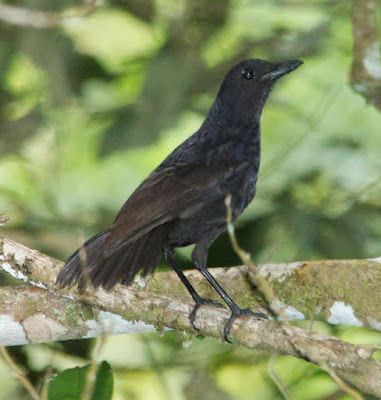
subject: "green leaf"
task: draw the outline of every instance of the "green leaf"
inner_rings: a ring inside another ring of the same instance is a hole
[[[98,368],[96,379],[93,396],[92,397],[93,400],[111,400],[113,392],[113,379],[112,370],[110,365],[107,361],[103,361]]]
[[[22,53],[15,53],[9,65],[5,78],[4,86],[7,91],[12,95],[11,100],[4,108],[4,112],[7,117],[11,119],[16,120],[24,116],[29,112],[43,99],[48,87],[48,78],[46,72],[33,62],[34,61]]]
[[[85,389],[86,381],[86,374],[88,373],[89,365],[84,367],[78,367],[66,370],[53,379],[49,386],[49,391],[48,400],[81,400]],[[113,392],[113,377],[111,367],[105,360],[98,367],[92,400],[111,400]]]
[[[72,39],[76,46],[78,52],[97,58],[98,60],[105,68],[114,73],[123,72],[125,68],[126,61],[151,54],[157,49],[160,44],[160,40],[157,40],[157,34],[154,36],[152,27],[141,20],[128,13],[110,9],[103,9],[93,14],[79,23],[65,25],[65,31]]]
[[[49,385],[48,400],[81,400],[85,388],[86,380],[86,374],[89,366],[84,367],[77,367],[70,369],[68,369],[56,376]]]

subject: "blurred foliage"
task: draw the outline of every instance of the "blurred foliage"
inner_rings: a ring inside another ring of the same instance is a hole
[[[318,258],[367,258],[380,256],[381,228],[381,156],[380,114],[349,88],[349,74],[352,57],[352,32],[349,2],[345,0],[293,1],[225,0],[115,0],[86,18],[70,20],[62,29],[40,30],[0,25],[0,211],[13,218],[0,233],[64,260],[84,238],[109,225],[121,205],[150,171],[172,150],[199,127],[215,96],[224,75],[231,66],[242,59],[256,57],[272,60],[299,58],[305,62],[302,68],[279,83],[270,97],[262,119],[262,161],[256,198],[237,223],[237,234],[241,245],[251,251],[256,262],[280,262]],[[103,354],[115,371],[115,399],[278,399],[283,397],[269,376],[269,356],[208,340],[194,340],[193,349],[184,349],[181,335],[173,332],[165,335],[132,335],[110,338]],[[319,399],[334,393],[338,399],[347,399],[320,370],[299,360],[280,358],[273,368],[296,399]],[[23,348],[29,358],[23,362],[30,374],[43,376],[49,363],[56,370],[84,364],[89,354],[37,345]],[[229,244],[227,235],[222,235],[210,250],[209,265],[230,265],[238,262]],[[374,343],[381,342],[380,335],[351,329],[351,341],[367,341],[370,334]],[[52,3],[42,0],[32,3],[40,9],[51,9]],[[344,336],[346,331],[331,327],[319,327]],[[63,1],[58,7],[76,7],[75,2]],[[180,250],[186,266],[189,249]],[[3,395],[8,398],[13,386]]]

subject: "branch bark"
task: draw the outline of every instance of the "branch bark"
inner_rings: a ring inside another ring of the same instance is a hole
[[[8,239],[0,239],[0,265],[2,269],[34,286],[0,287],[0,308],[1,340],[7,345],[98,336],[105,331],[110,334],[116,333],[173,329],[192,333],[188,316],[194,306],[174,273],[158,273],[148,281],[136,279],[133,287],[127,288],[119,285],[111,292],[102,291],[79,293],[75,290],[57,290],[54,280],[63,263]],[[373,354],[378,348],[374,346],[356,346],[329,336],[277,322],[245,317],[237,320],[233,325],[230,338],[235,342],[249,348],[291,355],[325,367],[360,390],[381,398],[381,363],[373,358]],[[351,322],[356,309],[356,319],[360,320],[354,303],[350,314],[344,298],[352,296],[359,302],[358,310],[364,313],[364,323],[369,320],[365,315],[377,316],[376,306],[377,300],[366,305],[361,302],[358,294],[366,283],[370,287],[372,296],[379,296],[380,291],[381,259],[370,260],[330,261],[269,265],[260,266],[261,273],[268,278],[276,293],[282,296],[289,316],[303,314],[296,307],[305,312],[304,317],[314,317],[320,300],[324,303],[319,316],[329,315],[327,308],[331,296],[347,307],[347,322]],[[229,288],[229,294],[242,299],[250,293],[250,300],[255,302],[255,309],[264,311],[265,307],[255,295],[247,278],[250,274],[246,267],[233,267],[228,269],[218,269],[212,270],[214,276]],[[198,312],[196,323],[202,335],[221,339],[223,327],[230,315],[229,311],[203,306]],[[209,288],[193,270],[186,274],[200,293],[209,297]],[[342,290],[334,290],[334,278],[342,281],[346,270],[346,278]],[[345,282],[351,282],[351,277],[358,282],[356,289],[348,287]],[[331,305],[331,315],[345,317]],[[286,297],[288,289],[302,296]],[[314,283],[320,288],[315,293],[311,287]],[[308,287],[316,296],[308,297]],[[379,328],[381,324],[376,321],[373,328]],[[319,281],[329,271],[328,278]],[[304,306],[309,300],[314,306]]]
[[[73,10],[69,13],[61,12],[62,13],[36,10],[0,3],[0,21],[10,25],[20,26],[25,28],[30,27],[38,29],[50,29],[63,26],[71,20],[75,18],[83,17],[95,12],[97,7],[96,0],[92,0],[79,7]]]
[[[353,60],[351,74],[351,84],[354,90],[364,96],[367,102],[374,104],[381,111],[381,61],[379,35],[376,14],[376,0],[353,0],[352,7],[353,45]]]

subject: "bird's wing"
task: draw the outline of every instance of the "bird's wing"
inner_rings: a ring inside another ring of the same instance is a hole
[[[167,160],[145,180],[126,202],[118,214],[111,228],[111,233],[104,243],[105,255],[112,254],[129,241],[133,241],[158,226],[175,219],[181,214],[201,203],[206,203],[225,198],[228,193],[224,189],[224,183],[233,174],[239,173],[230,160],[224,160],[224,162],[206,164],[204,159],[196,164],[184,162],[185,157],[178,156],[173,164]],[[219,153],[223,147],[232,145],[225,144],[216,147],[213,151]],[[184,155],[188,158],[188,152]]]

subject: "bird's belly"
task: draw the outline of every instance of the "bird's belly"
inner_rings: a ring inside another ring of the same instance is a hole
[[[224,187],[219,189],[224,194],[219,199],[212,201],[201,203],[191,208],[184,210],[180,217],[172,221],[169,236],[169,241],[172,247],[181,247],[196,243],[202,238],[208,237],[215,238],[226,229],[226,225],[227,211],[225,203],[226,196],[230,194],[232,197],[231,204],[233,221],[239,217],[255,195],[256,173],[255,175],[246,176],[242,175],[233,182],[225,182]]]
[[[223,200],[218,200],[200,205],[184,212],[181,217],[172,221],[168,239],[172,247],[181,247],[198,242],[202,238],[208,237],[213,238],[217,237],[220,233],[224,231],[226,227],[226,208]]]

